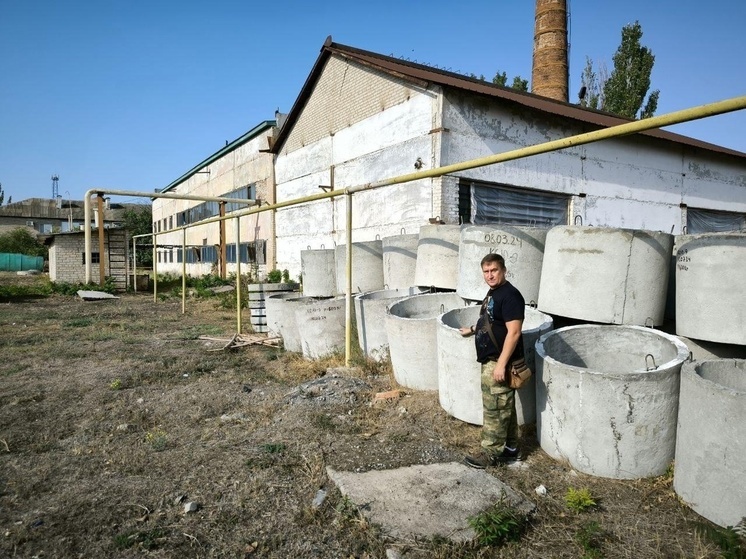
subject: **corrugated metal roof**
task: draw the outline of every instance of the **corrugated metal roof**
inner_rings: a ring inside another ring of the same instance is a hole
[[[232,142],[231,142],[201,162],[164,188],[159,192],[166,192],[172,189],[192,176],[200,170],[242,145],[246,143],[268,129],[276,125],[276,120],[267,120],[262,122]]]
[[[328,37],[282,128],[272,149],[275,154],[279,152],[308,100],[328,58],[333,55],[353,60],[364,65],[370,66],[396,77],[411,80],[423,86],[429,84],[436,84],[454,89],[469,91],[549,114],[589,124],[598,128],[605,128],[629,122],[631,120],[604,112],[497,85],[444,70],[336,43]],[[639,134],[709,151],[721,153],[746,159],[745,153],[659,129],[652,129]]]

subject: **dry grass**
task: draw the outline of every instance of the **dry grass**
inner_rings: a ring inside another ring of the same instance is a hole
[[[211,301],[191,301],[184,316],[179,299],[155,303],[143,294],[90,304],[70,297],[11,300],[0,304],[0,384],[0,557],[369,557],[385,557],[386,546],[398,549],[404,559],[444,558],[618,558],[719,557],[719,549],[696,530],[702,520],[680,502],[672,491],[670,475],[650,480],[616,481],[581,475],[543,454],[529,428],[523,435],[528,469],[502,468],[493,472],[536,503],[537,513],[522,540],[496,549],[436,540],[391,542],[362,516],[327,479],[326,466],[342,470],[386,468],[454,460],[478,445],[479,429],[449,417],[439,406],[436,394],[405,390],[401,399],[370,404],[375,393],[397,388],[389,365],[355,357],[355,374],[367,384],[352,402],[290,402],[289,395],[298,386],[344,364],[341,355],[314,362],[268,347],[248,347],[233,351],[209,352],[215,345],[198,339],[201,334],[230,337],[235,329],[235,313],[215,308]],[[587,488],[599,505],[579,514],[568,509],[563,498],[569,488]],[[310,505],[320,487],[329,491],[325,503],[317,509]],[[185,514],[182,507],[187,500],[201,503],[198,512]],[[539,498],[533,489],[543,483],[550,492]]]

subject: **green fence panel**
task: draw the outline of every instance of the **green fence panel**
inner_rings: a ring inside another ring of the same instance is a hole
[[[0,253],[0,271],[18,271],[35,270],[42,271],[44,264],[44,258],[39,256],[30,256],[21,254],[7,253]]]

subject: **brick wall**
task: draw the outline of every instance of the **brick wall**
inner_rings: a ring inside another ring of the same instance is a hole
[[[287,154],[365,119],[390,107],[407,101],[411,96],[418,94],[409,83],[381,73],[371,68],[361,66],[337,56],[332,56],[328,61],[306,106],[283,146],[282,153]]]

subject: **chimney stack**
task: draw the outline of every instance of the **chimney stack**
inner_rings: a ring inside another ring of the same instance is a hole
[[[567,13],[567,0],[536,0],[534,42],[532,72],[532,93],[561,101],[568,102],[569,79]]]

